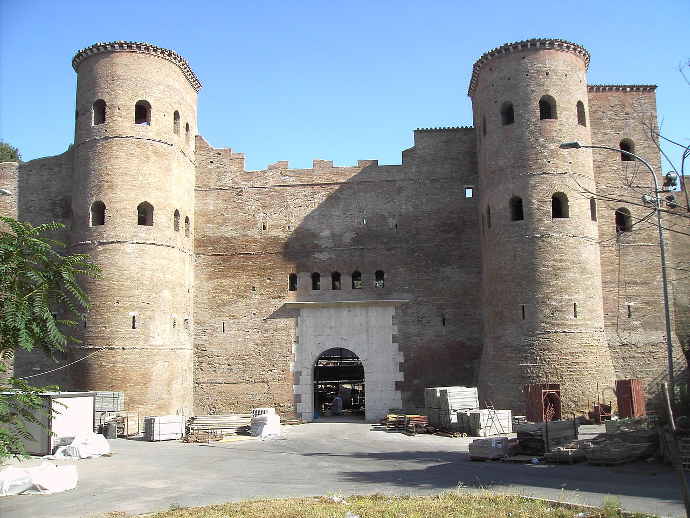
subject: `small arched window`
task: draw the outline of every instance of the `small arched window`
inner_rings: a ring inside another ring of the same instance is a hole
[[[578,101],[576,105],[577,117],[578,124],[586,127],[586,118],[585,109],[584,105],[582,101]]]
[[[188,216],[186,216],[184,221],[185,229],[185,237],[189,237],[190,235],[190,220]]]
[[[502,125],[509,125],[514,123],[514,111],[513,104],[509,102],[504,102],[501,107],[501,111],[500,112]]]
[[[135,108],[135,124],[140,125],[150,125],[151,121],[151,106],[148,102],[144,100],[136,101]]]
[[[180,133],[180,116],[179,111],[175,110],[173,117],[173,128],[174,134],[179,135]]]
[[[315,290],[320,290],[320,274],[317,272],[315,272],[311,274],[312,288],[310,289]]]
[[[290,273],[289,276],[289,291],[295,291],[297,290],[298,282],[298,278],[296,273]]]
[[[619,147],[621,151],[624,151],[630,153],[634,153],[634,147],[635,149],[634,142],[630,139],[627,138],[620,141]],[[633,157],[625,153],[621,153],[621,161],[634,161]]]
[[[569,204],[567,196],[563,192],[559,192],[552,195],[552,218],[569,218]]]
[[[352,289],[361,289],[363,286],[362,276],[361,272],[355,270],[352,274]]]
[[[539,104],[539,111],[541,120],[550,119],[557,119],[557,108],[555,99],[549,95],[545,95],[540,98]]]
[[[510,200],[510,213],[511,221],[517,221],[524,220],[524,216],[523,203],[522,198],[517,196],[513,196]]]
[[[96,201],[91,205],[90,214],[90,226],[101,226],[105,224],[105,204],[101,201]]]
[[[626,208],[621,207],[615,210],[615,219],[616,231],[617,233],[630,232],[632,231],[632,219],[630,211]]]
[[[153,214],[154,208],[149,202],[143,202],[138,205],[137,210],[137,217],[138,225],[147,226],[153,226]]]
[[[179,232],[180,228],[180,215],[179,210],[176,209],[174,212],[174,230],[175,232]]]
[[[190,137],[190,127],[189,123],[186,123],[185,128],[185,138],[187,143],[189,143]]]
[[[106,119],[106,102],[100,99],[93,103],[92,109],[93,119],[93,125],[99,125],[105,123]]]
[[[385,276],[384,271],[378,269],[375,273],[375,287],[378,288],[383,288],[384,286]]]
[[[597,207],[596,200],[594,197],[590,198],[590,214],[591,220],[596,222],[597,220]]]
[[[490,206],[487,206],[486,210],[486,214],[487,228],[490,229],[491,229],[492,225],[491,218],[491,211]]]
[[[332,290],[341,290],[341,275],[339,272],[335,271],[336,272],[332,272],[331,276]]]

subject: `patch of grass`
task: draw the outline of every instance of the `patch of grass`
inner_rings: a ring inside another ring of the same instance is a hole
[[[523,518],[654,518],[653,515],[625,513],[612,502],[600,509],[584,508],[517,496],[487,494],[471,494],[460,492],[451,492],[433,496],[417,497],[375,495],[370,496],[298,498],[277,500],[257,500],[195,508],[176,509],[144,515],[148,518],[335,518],[357,517],[362,518]]]

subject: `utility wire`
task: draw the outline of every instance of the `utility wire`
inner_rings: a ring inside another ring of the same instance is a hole
[[[77,363],[83,360],[101,352],[101,349],[92,353],[70,363],[66,365],[50,370],[36,374],[19,378],[20,379],[27,379],[47,374],[61,370]]]

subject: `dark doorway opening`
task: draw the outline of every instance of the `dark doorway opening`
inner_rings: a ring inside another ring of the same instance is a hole
[[[364,371],[363,365],[355,353],[345,348],[331,348],[322,353],[317,360],[314,367],[314,418],[333,417],[355,417],[363,419],[365,414],[365,394]]]

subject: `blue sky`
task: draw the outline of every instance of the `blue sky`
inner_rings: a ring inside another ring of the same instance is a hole
[[[75,51],[99,41],[123,40],[146,41],[175,50],[186,57],[204,85],[199,98],[199,131],[212,145],[246,153],[248,169],[260,169],[277,160],[288,160],[291,167],[310,167],[313,159],[333,160],[336,165],[354,165],[358,159],[379,159],[382,164],[398,164],[402,150],[411,146],[414,127],[472,125],[470,101],[466,94],[472,65],[482,53],[504,43],[535,37],[557,37],[580,43],[592,53],[589,84],[658,84],[658,110],[663,134],[690,145],[690,89],[677,68],[690,58],[687,1],[627,2],[552,1],[542,2],[376,1],[320,2],[298,1],[122,1],[108,2],[0,0],[0,138],[20,148],[25,160],[62,153],[72,141],[76,77],[70,65]]]

